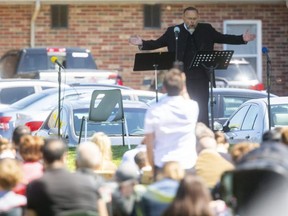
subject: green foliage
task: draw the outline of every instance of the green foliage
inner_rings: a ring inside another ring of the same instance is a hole
[[[112,159],[114,163],[115,163],[118,167],[122,159],[123,154],[128,150],[128,146],[126,145],[124,146],[112,146]],[[75,169],[76,150],[76,148],[69,148],[67,158],[67,166],[69,170],[74,171]],[[131,149],[135,148],[135,145],[133,145],[132,144]]]

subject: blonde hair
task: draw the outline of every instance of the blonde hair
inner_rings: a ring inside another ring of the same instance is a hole
[[[91,142],[95,143],[99,148],[101,153],[102,153],[103,160],[112,160],[111,139],[110,141],[110,139],[105,133],[101,132],[95,132],[91,138]]]
[[[20,140],[19,152],[25,162],[26,161],[32,162],[39,161],[41,158],[42,160],[42,148],[44,144],[44,140],[40,137],[29,135],[24,135]]]
[[[8,139],[4,138],[0,138],[0,153],[1,153],[6,150],[15,150],[14,146],[11,142],[10,143]]]
[[[230,151],[231,156],[234,162],[238,162],[243,156],[252,150],[259,147],[260,145],[259,143],[245,142],[242,142],[235,144]]]
[[[183,168],[182,168],[178,162],[174,161],[170,161],[165,163],[162,169],[162,177],[164,177],[169,178],[174,180],[179,181],[184,178],[185,172]]]
[[[5,158],[0,160],[0,186],[5,190],[10,190],[15,187],[18,183],[22,181],[23,177],[23,172],[21,168],[20,164],[17,160],[9,158]]]

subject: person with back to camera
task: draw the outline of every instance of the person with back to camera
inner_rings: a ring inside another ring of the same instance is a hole
[[[198,23],[199,15],[198,10],[193,7],[188,7],[184,9],[183,16],[183,23],[181,24],[169,27],[164,34],[155,40],[143,40],[137,35],[130,36],[129,42],[133,45],[138,45],[140,50],[152,50],[164,47],[167,47],[169,52],[177,52],[177,60],[184,62],[184,70],[187,79],[186,82],[188,92],[191,98],[197,101],[200,108],[199,121],[204,123],[208,126],[209,125],[208,114],[209,84],[209,77],[204,69],[201,68],[192,70],[190,66],[197,51],[213,51],[214,43],[229,44],[244,44],[255,39],[255,35],[251,34],[247,31],[242,35],[233,35],[223,34],[217,31],[208,23]],[[176,34],[178,35],[177,44],[178,49],[176,51]]]
[[[154,176],[156,177],[157,173],[162,169],[164,162],[173,161],[179,162],[180,166],[187,171],[191,170],[194,166],[197,158],[196,147],[195,126],[197,121],[199,110],[197,102],[190,99],[186,91],[185,84],[185,74],[178,69],[173,68],[165,74],[163,85],[167,92],[168,96],[152,106],[147,110],[144,123],[144,127],[147,150],[148,161],[154,170]]]

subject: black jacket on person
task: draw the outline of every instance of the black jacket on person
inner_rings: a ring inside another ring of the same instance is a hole
[[[215,30],[210,24],[206,23],[198,23],[193,34],[193,41],[195,46],[193,52],[194,50],[195,55],[197,51],[213,51],[215,43],[226,44],[245,44],[242,35],[233,35],[223,34]],[[167,47],[169,52],[176,52],[176,43],[174,29],[176,26],[172,26],[167,28],[166,32],[156,40],[143,40],[143,45],[142,50],[152,50],[164,47]],[[184,22],[178,26],[180,30],[178,41],[178,49],[177,53],[178,60],[184,62],[185,71],[187,78],[195,79],[194,77],[189,75],[188,70],[192,60],[193,60],[193,55],[191,59],[185,59],[186,50],[188,41],[190,34],[184,26]]]
[[[197,51],[213,51],[215,43],[228,44],[243,44],[247,43],[243,39],[243,35],[233,35],[223,34],[215,30],[210,24],[204,23],[198,23],[192,35],[186,29],[183,22],[182,24],[176,26],[178,26],[180,30],[177,45],[177,60],[184,62],[184,71],[186,75],[186,80],[187,90],[189,95],[192,99],[197,101],[200,109],[198,121],[204,123],[208,126],[209,125],[208,112],[209,86],[209,79],[210,81],[209,73],[203,68],[191,69],[191,64],[194,57]],[[152,50],[164,47],[167,47],[169,52],[176,52],[176,42],[174,30],[175,26],[170,26],[162,36],[155,40],[143,40],[142,50]]]

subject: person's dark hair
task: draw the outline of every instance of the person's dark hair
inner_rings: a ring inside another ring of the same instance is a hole
[[[279,142],[281,141],[281,137],[282,133],[281,132],[281,128],[277,127],[279,128],[276,128],[269,130],[265,132],[264,133],[262,137],[262,140],[263,142],[268,141],[272,141]]]
[[[177,96],[181,94],[179,93],[183,90],[184,84],[183,78],[181,73],[182,73],[179,69],[173,68],[172,68],[165,74],[163,84],[166,90],[168,95],[171,96]]]
[[[210,200],[211,202],[211,197],[210,193],[208,189],[200,178],[195,176],[191,174],[187,174],[181,181],[175,197],[173,201],[165,211],[163,216],[175,216],[179,215],[194,216],[210,216],[214,215],[212,211],[209,206]]]
[[[137,164],[139,168],[144,167],[146,164],[146,160],[147,160],[146,156],[146,152],[141,151],[137,153],[134,158],[135,163]]]
[[[14,129],[12,136],[12,141],[17,148],[20,143],[21,137],[25,135],[30,135],[31,133],[31,131],[29,127],[22,125],[18,126]]]
[[[183,14],[187,11],[196,11],[198,14],[198,9],[194,7],[188,7],[184,9]]]
[[[58,160],[62,160],[61,159],[66,151],[66,145],[61,139],[53,138],[49,138],[44,140],[44,145],[42,150],[43,154],[43,158],[46,163],[50,164]]]

